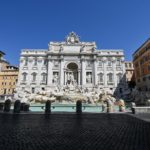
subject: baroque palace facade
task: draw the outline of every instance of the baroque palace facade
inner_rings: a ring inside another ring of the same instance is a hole
[[[22,91],[28,90],[32,93],[35,93],[41,90],[46,90],[58,88],[61,90],[63,90],[69,86],[71,90],[73,87],[77,88],[77,87],[83,90],[91,90],[95,89],[100,90],[108,90],[117,93],[121,94],[124,90],[125,86],[125,82],[124,78],[125,70],[124,54],[123,50],[107,50],[99,49],[101,50],[96,49],[96,42],[81,42],[78,36],[72,31],[66,38],[64,42],[50,42],[48,45],[48,49],[26,49],[22,50],[20,60],[20,68],[17,88],[17,92]]]

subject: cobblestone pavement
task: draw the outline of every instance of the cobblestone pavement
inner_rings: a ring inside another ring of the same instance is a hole
[[[132,116],[136,117],[143,120],[148,121],[150,122],[150,113],[143,113],[139,114],[132,114]]]
[[[146,122],[126,114],[85,114],[81,115],[71,114],[54,114],[48,115],[40,114],[36,115],[32,114],[21,115],[5,114],[0,114],[0,150],[150,150],[150,122]]]

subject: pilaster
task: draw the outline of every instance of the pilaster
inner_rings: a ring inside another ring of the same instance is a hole
[[[51,86],[52,84],[52,80],[53,76],[52,67],[53,66],[52,61],[50,58],[48,61],[48,68],[47,73],[48,71],[47,82],[48,86]]]
[[[83,62],[81,62],[82,70],[82,79],[81,84],[83,87],[86,83],[86,66],[85,59],[83,57],[81,61]]]
[[[94,84],[97,85],[98,81],[97,66],[97,59],[95,57],[93,65],[94,65],[93,69],[94,67]]]
[[[107,87],[107,69],[106,58],[103,58],[104,70],[104,87]]]
[[[60,85],[63,86],[64,84],[64,61],[63,56],[61,56],[60,67]]]

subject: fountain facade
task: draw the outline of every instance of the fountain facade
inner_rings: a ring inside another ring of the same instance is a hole
[[[66,38],[64,42],[50,42],[48,45],[48,49],[41,50],[37,49],[28,49],[22,50],[20,59],[20,63],[18,83],[16,90],[17,92],[15,96],[23,101],[33,100],[34,99],[43,101],[51,99],[52,100],[66,99],[69,101],[73,101],[77,99],[82,99],[89,102],[98,101],[100,93],[101,94],[103,90],[107,93],[115,94],[115,96],[121,95],[124,90],[126,86],[125,84],[126,82],[124,78],[125,69],[124,56],[123,50],[96,50],[96,42],[81,42],[78,36],[72,31]]]

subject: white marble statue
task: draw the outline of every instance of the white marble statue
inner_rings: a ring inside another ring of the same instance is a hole
[[[92,75],[90,74],[88,74],[86,78],[87,82],[88,83],[92,83]]]
[[[59,74],[55,73],[53,79],[53,83],[56,84],[58,83],[58,75]]]

